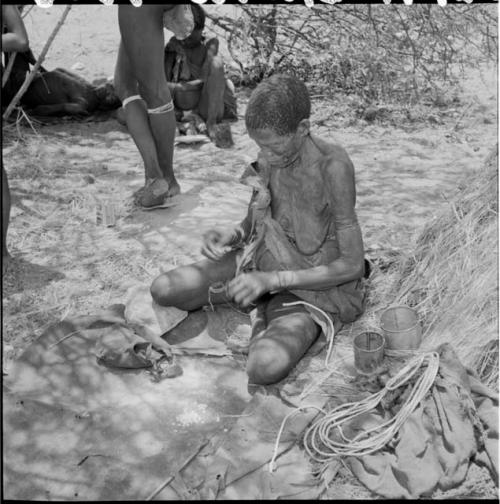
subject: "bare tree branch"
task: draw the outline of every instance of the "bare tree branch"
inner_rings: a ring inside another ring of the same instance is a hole
[[[28,73],[24,82],[19,90],[13,98],[5,111],[3,115],[3,120],[7,120],[15,107],[26,91],[36,75],[38,70],[41,66],[46,54],[59,30],[63,24],[71,8],[71,5],[67,5],[54,29],[48,39],[35,64],[31,72]]]

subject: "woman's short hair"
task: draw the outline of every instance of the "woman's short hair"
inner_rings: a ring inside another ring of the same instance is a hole
[[[245,115],[245,121],[247,129],[270,129],[280,135],[294,133],[302,120],[310,117],[311,109],[309,94],[304,82],[292,76],[284,74],[276,74],[261,82],[253,92],[250,98]]]

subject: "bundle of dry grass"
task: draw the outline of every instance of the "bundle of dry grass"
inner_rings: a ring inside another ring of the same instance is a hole
[[[374,279],[372,287],[376,292],[372,294],[373,308],[378,315],[388,304],[406,304],[418,310],[423,326],[423,348],[433,348],[448,341],[457,353],[463,364],[477,371],[485,383],[498,389],[498,259],[497,178],[498,152],[496,147],[487,158],[482,168],[471,174],[460,184],[456,195],[450,203],[449,207],[428,224],[417,239],[413,253],[395,263],[389,275],[380,275]]]

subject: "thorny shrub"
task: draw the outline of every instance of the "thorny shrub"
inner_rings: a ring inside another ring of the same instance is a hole
[[[448,5],[444,8],[434,4],[402,5],[342,5],[319,5],[314,7],[277,5],[243,6],[239,17],[208,15],[213,23],[215,32],[223,33],[228,41],[228,49],[239,70],[231,76],[234,82],[241,85],[255,85],[263,78],[279,71],[292,73],[306,81],[318,92],[331,91],[358,95],[365,103],[384,102],[411,104],[424,101],[437,102],[452,98],[450,91],[456,86],[465,67],[478,66],[487,61],[497,64],[497,14],[495,5]]]

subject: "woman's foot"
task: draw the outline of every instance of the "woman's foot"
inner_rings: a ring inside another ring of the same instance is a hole
[[[176,180],[174,179],[173,181],[169,182],[169,187],[167,195],[167,197],[172,197],[177,195],[180,194],[181,191],[180,186]]]
[[[170,184],[163,178],[157,178],[153,179],[149,179],[146,183],[145,186],[141,188],[134,193],[134,198],[137,204],[145,208],[148,208],[162,205],[166,199],[178,195],[180,192],[180,187],[176,180],[175,182]]]
[[[138,197],[138,201],[140,205],[147,208],[148,207],[156,206],[162,204],[168,196],[169,189],[169,185],[165,179],[161,178],[154,178],[156,179],[151,179],[147,182],[142,191]]]

